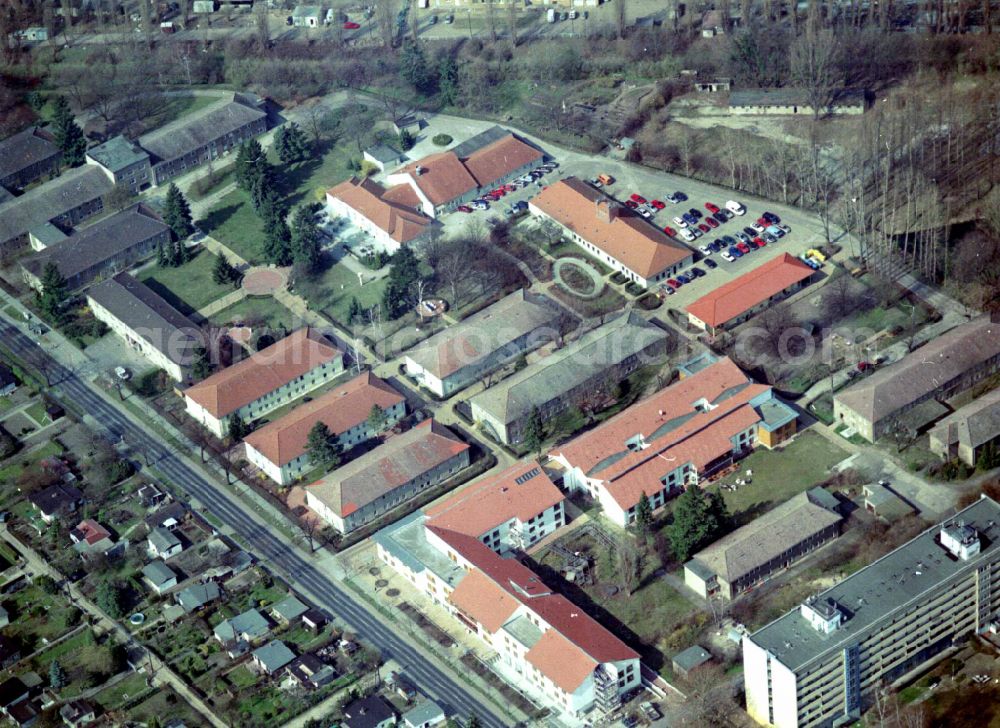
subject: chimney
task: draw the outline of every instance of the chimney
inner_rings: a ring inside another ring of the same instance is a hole
[[[596,209],[598,219],[608,223],[612,222],[618,216],[618,208],[611,200],[602,197],[596,201]]]

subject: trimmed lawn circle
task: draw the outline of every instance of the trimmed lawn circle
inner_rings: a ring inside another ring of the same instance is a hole
[[[553,266],[553,277],[565,290],[581,298],[589,300],[598,297],[604,289],[604,283],[600,274],[584,261],[571,257],[557,259]]]

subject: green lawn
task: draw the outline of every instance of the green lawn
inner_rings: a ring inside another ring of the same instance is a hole
[[[352,176],[353,172],[348,165],[350,158],[361,160],[361,154],[351,149],[339,146],[328,146],[304,163],[284,166],[277,157],[272,147],[269,154],[270,162],[276,166],[283,180],[283,188],[287,194],[286,202],[290,207],[323,199],[318,193],[322,192]]]
[[[238,255],[252,263],[263,261],[264,234],[261,221],[243,191],[235,190],[221,198],[197,224],[205,232],[226,245]]]
[[[154,716],[162,723],[174,718],[181,720],[187,725],[192,726],[205,725],[205,719],[175,692],[170,687],[162,687],[137,706],[129,708],[128,713],[130,719],[148,724]]]
[[[104,710],[114,710],[124,703],[147,690],[147,677],[138,673],[133,673],[110,687],[100,691],[94,697]]]
[[[245,665],[241,665],[227,674],[228,680],[238,689],[248,688],[254,686],[258,681],[258,676],[254,673]]]
[[[725,490],[722,494],[731,514],[738,516],[742,514],[755,517],[829,477],[829,468],[847,457],[848,453],[814,432],[807,431],[797,435],[792,442],[779,451],[770,451],[761,447],[740,463],[741,472],[751,468],[753,472],[752,485],[741,487],[735,492]],[[735,480],[735,476],[730,476],[729,480]]]
[[[212,273],[217,257],[210,252],[202,250],[197,253],[194,258],[182,265],[174,268],[156,265],[151,266],[143,271],[141,280],[176,308],[187,316],[193,313],[234,290],[233,286],[216,284],[212,279]]]
[[[53,641],[73,628],[80,618],[80,612],[61,598],[47,594],[37,587],[33,585],[7,596],[2,602],[11,613],[11,623],[5,630],[6,635],[20,639],[28,648],[28,652],[43,645],[43,640]]]
[[[339,263],[328,269],[315,279],[300,281],[297,285],[297,292],[305,298],[311,310],[322,312],[342,325],[348,326],[348,313],[352,298],[356,297],[363,308],[368,309],[381,301],[386,282],[384,278],[359,286],[358,276],[344,265]]]
[[[243,324],[256,329],[263,327],[274,329],[282,327],[289,331],[297,327],[297,318],[284,306],[269,296],[248,297],[220,311],[211,317],[212,324],[219,326],[228,326],[236,324]]]
[[[50,441],[25,456],[19,456],[12,462],[0,469],[0,483],[13,483],[20,474],[28,467],[38,463],[43,459],[60,455],[63,453],[63,448],[58,442]]]
[[[40,426],[46,425],[49,421],[48,417],[45,411],[45,407],[43,403],[39,401],[35,401],[23,411]]]

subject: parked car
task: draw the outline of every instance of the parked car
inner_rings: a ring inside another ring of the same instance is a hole
[[[741,242],[736,247],[739,252],[743,254],[747,254],[751,252],[751,248],[747,243]]]
[[[685,227],[680,230],[679,233],[682,238],[688,242],[692,242],[696,239],[696,235],[693,234],[690,229]]]
[[[703,223],[698,225],[697,224],[697,229],[701,231],[704,234],[709,233],[712,229],[707,225]]]
[[[732,246],[734,247],[729,248],[728,253],[732,259],[739,258],[743,256],[743,252],[736,246]]]
[[[624,204],[629,208],[634,210],[638,208],[639,204],[635,201],[630,199],[631,200],[626,200]]]
[[[773,213],[765,211],[761,216],[771,224],[777,224],[781,222],[780,217]]]
[[[642,196],[636,193],[630,194],[630,199],[638,203],[646,203],[647,200]]]
[[[677,236],[677,231],[673,228],[668,226],[663,228],[663,232],[670,236]]]
[[[343,28],[346,30],[356,30],[361,28],[360,24],[352,21],[348,21],[343,24]]]
[[[693,217],[688,213],[684,213],[681,217],[687,224],[692,225],[697,225],[697,218]]]
[[[786,234],[785,230],[784,230],[776,225],[770,225],[766,230],[766,232],[776,238],[781,238]]]
[[[693,279],[685,274],[679,274],[675,277],[679,282],[683,284],[689,284]]]
[[[703,215],[699,209],[695,208],[690,208],[688,212],[691,216],[697,219],[702,219]]]
[[[754,247],[759,249],[765,247],[766,243],[763,239],[759,237],[755,237],[751,242]]]
[[[681,202],[687,201],[688,197],[683,192],[677,191],[679,192],[675,192],[675,195],[680,203]]]
[[[589,182],[592,186],[599,189],[603,187],[603,183],[598,179],[597,178],[593,178],[589,180]]]
[[[673,289],[676,290],[680,288],[682,284],[678,280],[671,278],[666,281],[667,285]]]
[[[729,235],[724,235],[726,236],[722,236],[721,240],[724,244],[729,245],[734,245],[738,242],[734,237]]]
[[[695,238],[697,238],[701,237],[704,233],[703,231],[698,228],[700,227],[690,227],[689,229],[691,230],[692,234]]]
[[[746,209],[743,205],[738,202],[733,200],[726,201],[726,208],[730,211],[735,215],[740,216],[746,214]]]
[[[679,228],[683,229],[688,226],[688,222],[684,218],[679,216],[676,216],[671,219]]]
[[[667,201],[673,204],[677,204],[682,200],[678,197],[678,193],[669,193],[664,197]]]
[[[706,217],[705,222],[709,227],[713,229],[718,228],[720,223],[713,217]]]
[[[649,204],[657,210],[661,210],[665,208],[666,204],[657,199],[653,199]]]
[[[772,244],[777,242],[777,238],[773,235],[767,231],[766,231],[759,236],[764,240],[764,242],[768,244]]]
[[[640,214],[643,218],[648,219],[652,218],[652,214],[647,207],[640,205],[637,209],[638,214]]]
[[[713,252],[712,248],[708,245],[701,245],[698,249],[702,254],[706,256],[710,256]]]
[[[703,270],[697,267],[693,267],[690,271],[688,271],[687,275],[697,278],[703,277],[706,274]]]
[[[461,205],[457,207],[458,212],[469,213],[473,212],[472,208],[466,205]]]
[[[707,201],[704,206],[708,211],[714,214],[719,212],[720,208],[716,205]]]
[[[714,260],[709,258],[704,260],[703,262],[706,267],[710,269],[714,269],[718,267],[718,264]],[[725,253],[723,253],[723,257],[725,257]]]
[[[662,717],[660,712],[650,701],[645,701],[639,704],[640,709],[647,721],[652,722],[658,720]]]
[[[735,257],[728,251],[722,251],[721,256],[725,261],[730,262],[735,262]],[[733,248],[729,250],[734,250]]]
[[[726,223],[730,218],[724,211],[720,211],[720,212],[713,214],[712,218],[716,220],[721,224]]]

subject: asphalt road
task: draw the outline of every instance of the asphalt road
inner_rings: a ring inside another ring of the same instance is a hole
[[[466,716],[475,713],[484,725],[500,727],[505,725],[477,698],[469,694],[428,660],[425,655],[405,641],[355,602],[352,596],[249,514],[228,492],[212,483],[149,434],[138,427],[75,374],[58,363],[38,345],[5,320],[0,320],[0,333],[5,345],[26,362],[35,365],[46,364],[51,381],[69,398],[106,428],[115,440],[125,436],[127,442],[143,450],[160,471],[189,494],[198,498],[210,512],[246,540],[258,557],[269,561],[290,577],[299,589],[360,632],[364,638],[379,648],[384,658],[392,658],[406,666],[407,674],[418,686],[440,702],[447,712]]]

